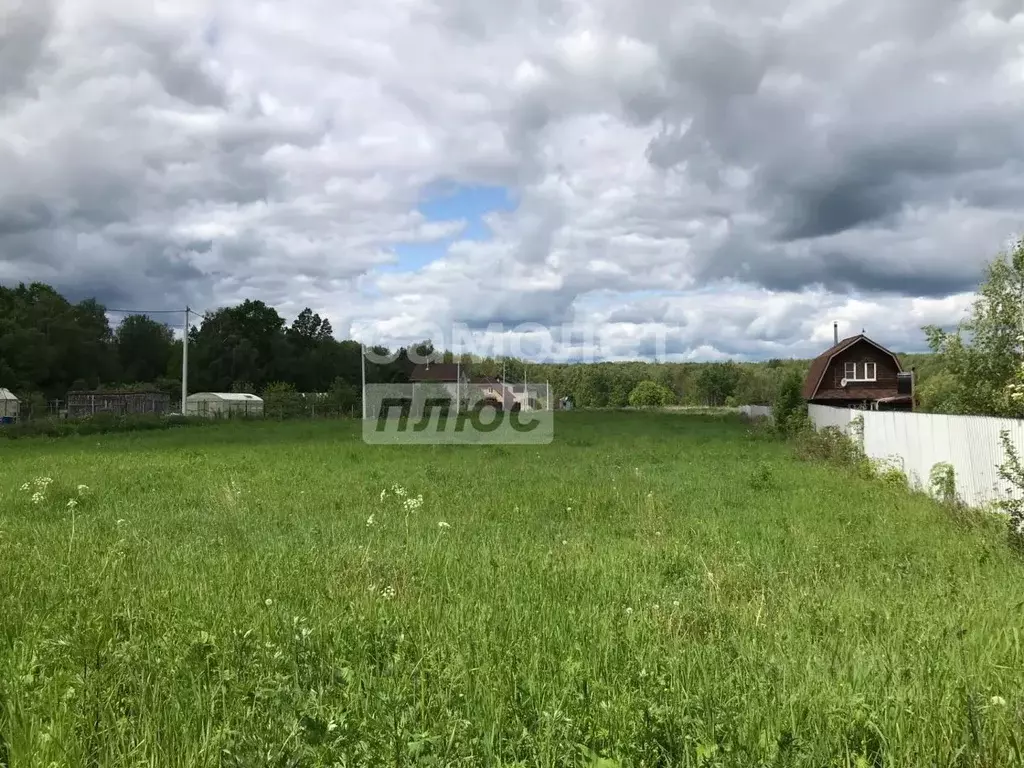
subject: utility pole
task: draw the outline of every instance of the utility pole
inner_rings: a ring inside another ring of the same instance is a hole
[[[361,344],[361,369],[362,391],[361,397],[362,413],[362,418],[365,422],[367,418],[366,385],[366,363],[365,344]]]
[[[186,305],[185,312],[185,316],[183,340],[182,372],[181,393],[181,415],[186,417],[186,402],[188,391],[188,350],[189,320],[190,308]]]
[[[457,416],[460,412],[460,400],[461,394],[460,390],[461,380],[461,354],[456,357],[457,365],[456,390],[455,405],[455,413]]]

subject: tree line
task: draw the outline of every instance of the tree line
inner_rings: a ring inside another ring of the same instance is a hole
[[[170,326],[146,315],[128,315],[112,328],[103,305],[93,299],[72,303],[49,285],[37,283],[0,288],[0,386],[13,390],[25,403],[62,400],[70,390],[154,389],[168,393],[176,403],[181,383],[182,344]],[[189,391],[218,391],[331,393],[337,401],[357,405],[361,381],[360,342],[335,339],[330,321],[307,307],[290,324],[273,308],[255,299],[205,315],[189,331]],[[715,406],[739,403],[770,403],[787,371],[806,368],[806,361],[773,360],[763,363],[530,363],[523,360],[464,355],[459,358],[471,376],[505,377],[512,382],[549,383],[554,397],[571,396],[577,407],[625,407],[642,383],[632,402]],[[377,354],[394,358],[389,364],[366,363],[369,382],[407,382],[415,355],[436,354],[441,361],[455,362],[453,353],[436,351],[429,339],[409,350],[375,347]]]
[[[24,403],[37,404],[64,399],[70,390],[156,390],[168,393],[176,405],[181,386],[183,345],[170,326],[145,315],[129,315],[112,328],[103,305],[92,299],[73,304],[50,286],[36,283],[9,288],[0,286],[0,385],[15,392]],[[348,404],[358,401],[361,376],[361,345],[355,341],[334,339],[330,322],[306,308],[290,325],[272,308],[260,301],[248,300],[236,306],[220,308],[189,329],[189,391],[240,391],[260,393],[272,386],[284,384],[300,392],[325,392]],[[375,381],[405,381],[412,366],[407,350],[401,350],[389,365],[366,364]]]
[[[182,344],[171,327],[147,315],[129,315],[112,328],[104,306],[93,299],[72,303],[47,284],[0,287],[0,383],[31,405],[62,399],[72,390],[153,389],[167,392],[176,405],[181,383]],[[329,320],[306,308],[291,323],[262,301],[248,300],[203,316],[189,331],[189,391],[218,391],[327,393],[336,406],[353,409],[359,404],[361,378],[361,345],[357,340],[336,340]],[[1018,244],[989,263],[975,303],[967,317],[952,332],[931,326],[923,329],[932,351],[928,354],[900,355],[903,366],[917,372],[918,409],[933,412],[1024,416],[1024,397],[1010,398],[1008,385],[1020,375],[1024,351],[1024,245]],[[710,406],[774,403],[784,382],[807,372],[809,360],[769,360],[764,362],[668,363],[647,362],[533,363],[518,359],[462,355],[459,359],[471,376],[505,376],[512,382],[548,383],[555,398],[570,396],[578,408],[614,408],[640,404]],[[453,363],[453,353],[436,351],[429,339],[410,349],[375,348],[376,353],[394,358],[388,364],[366,363],[369,382],[406,382],[413,366],[412,352]]]

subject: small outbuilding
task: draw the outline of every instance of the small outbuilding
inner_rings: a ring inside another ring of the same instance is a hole
[[[5,423],[12,423],[18,419],[19,415],[20,403],[17,397],[8,389],[0,387],[0,424]]]
[[[79,419],[102,414],[110,414],[119,416],[143,414],[163,414],[170,410],[170,396],[165,392],[154,390],[123,389],[119,390],[71,391],[67,393],[67,419]]]
[[[264,403],[262,399],[254,394],[242,393],[200,392],[187,396],[186,402],[185,416],[216,418],[245,417],[264,417]]]

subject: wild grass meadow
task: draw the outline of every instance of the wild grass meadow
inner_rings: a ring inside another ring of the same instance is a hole
[[[15,766],[695,766],[1011,766],[1024,760],[1024,562],[1006,548],[1004,528],[965,522],[923,496],[826,465],[798,461],[787,444],[754,439],[735,417],[626,413],[559,413],[553,445],[524,447],[366,446],[355,422],[256,423],[122,435],[0,441],[0,765]]]

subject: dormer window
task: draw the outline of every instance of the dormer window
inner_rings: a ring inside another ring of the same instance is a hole
[[[846,362],[844,365],[844,378],[849,382],[873,382],[877,381],[876,363],[872,362]]]

